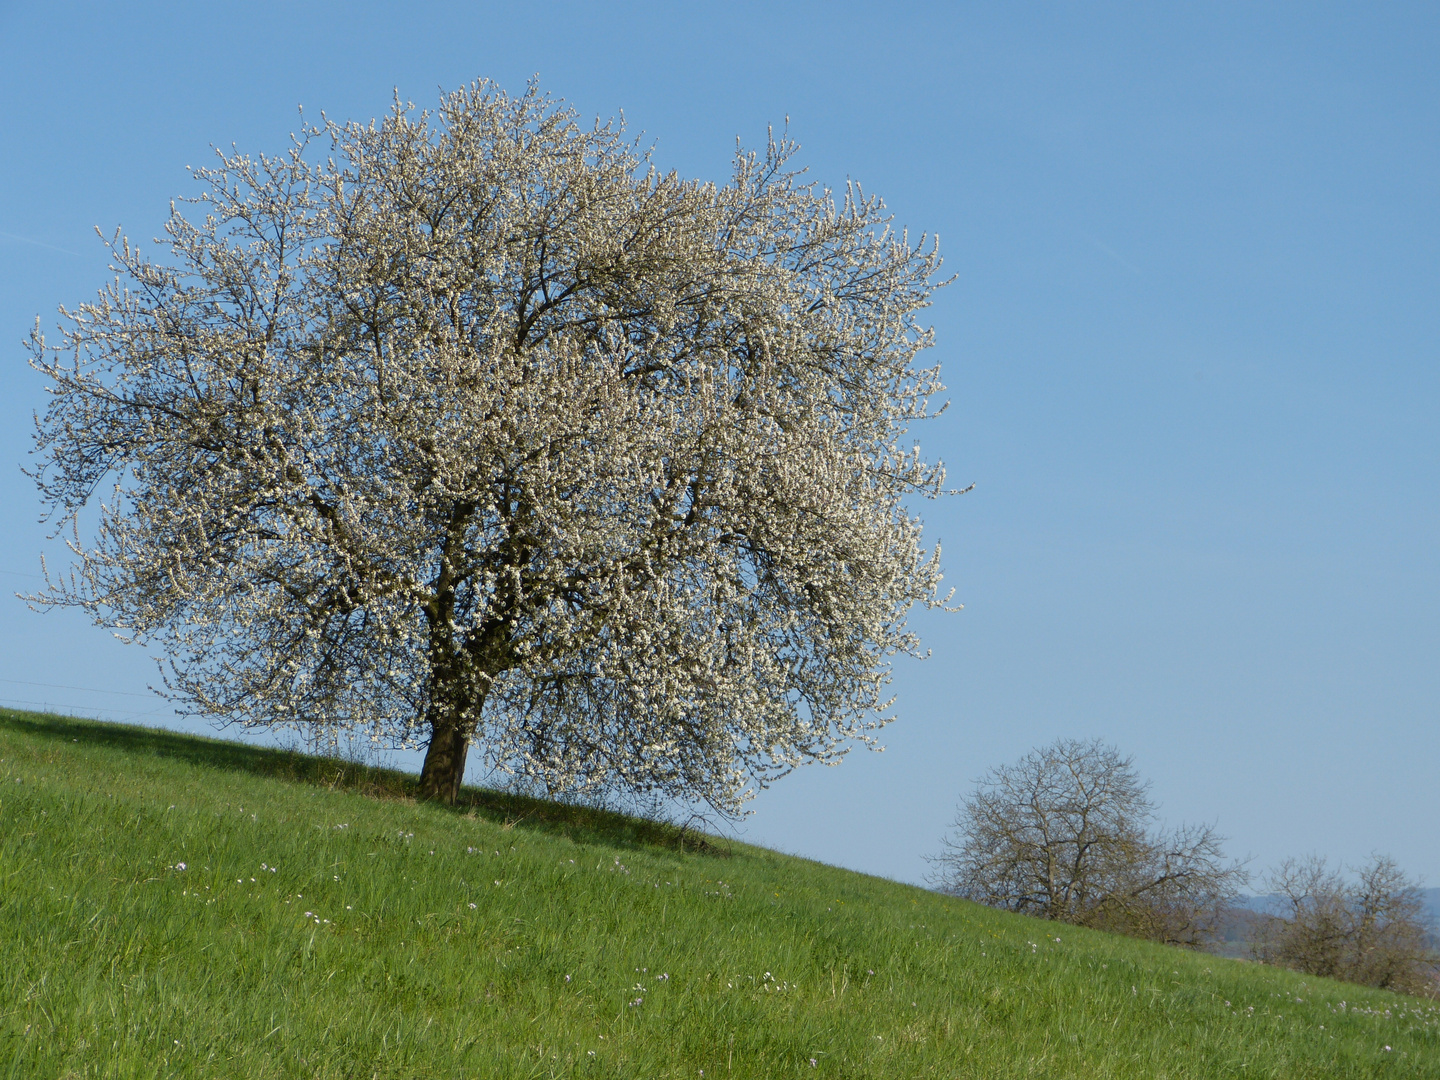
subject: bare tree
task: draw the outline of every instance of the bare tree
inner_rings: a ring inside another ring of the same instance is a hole
[[[1130,758],[1098,741],[1060,740],[1029,754],[1017,763],[990,769],[961,806],[943,853],[936,860],[936,884],[951,893],[1008,910],[1193,947],[1205,944],[1215,935],[1224,910],[1247,879],[1242,866],[1224,861],[1221,839],[1210,826],[1183,826],[1171,831],[1150,832],[1155,810]]]
[[[1309,974],[1410,993],[1437,993],[1436,970],[1440,957],[1432,947],[1420,889],[1389,856],[1376,855],[1348,881],[1342,869],[1331,869],[1323,857],[1313,855],[1302,859],[1289,859],[1266,877],[1266,886],[1281,902],[1282,912],[1264,914],[1253,923],[1251,953],[1262,962],[1283,965]]]
[[[940,263],[933,245],[892,232],[881,201],[850,187],[839,202],[792,169],[793,142],[738,154],[725,187],[659,173],[614,122],[590,126],[534,88],[517,99],[481,82],[445,97],[435,116],[398,103],[381,122],[312,126],[279,158],[220,153],[193,214],[172,213],[162,262],[115,239],[116,283],[66,317],[58,347],[33,334],[31,363],[50,380],[50,407],[37,422],[35,477],[57,527],[72,527],[75,566],[31,602],[78,606],[128,638],[160,645],[168,691],[190,710],[247,725],[338,726],[389,744],[426,746],[421,791],[453,801],[473,742],[492,763],[555,790],[604,788],[700,798],[726,809],[804,761],[831,761],[894,716],[885,692],[892,655],[919,653],[904,617],[912,604],[940,605],[938,554],[921,548],[921,524],[901,503],[942,493],[944,472],[901,441],[939,387],[938,370],[913,363],[932,335],[919,321]],[[110,484],[93,542],[81,540],[78,515]]]

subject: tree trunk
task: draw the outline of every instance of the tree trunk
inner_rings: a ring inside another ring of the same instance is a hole
[[[436,600],[425,610],[430,630],[430,694],[425,720],[432,732],[420,776],[420,797],[453,805],[460,792],[469,746],[469,736],[475,731],[487,690],[479,688],[466,675],[478,669],[485,674],[485,684],[505,667],[507,644],[504,620],[491,616],[469,641],[455,642],[452,624],[455,594],[449,571],[449,542],[436,589]]]
[[[422,798],[453,804],[458,796],[463,778],[469,744],[468,731],[451,716],[435,714],[432,706],[431,736],[420,775],[420,793]]]

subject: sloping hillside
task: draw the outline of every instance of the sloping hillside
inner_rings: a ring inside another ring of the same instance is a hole
[[[406,778],[327,761],[165,733],[14,713],[0,714],[0,1076],[470,1077],[1440,1077],[1440,1009],[1431,1004],[994,912],[911,887],[719,840],[697,852],[695,836],[614,815],[472,791],[458,810],[412,802]]]

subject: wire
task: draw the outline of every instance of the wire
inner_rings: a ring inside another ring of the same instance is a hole
[[[153,697],[153,693],[127,692],[60,684],[52,684],[31,681],[7,679],[0,678],[0,683],[62,689],[115,695],[143,697],[148,699]]]
[[[0,698],[0,703],[7,705],[24,705],[37,706],[44,710],[63,716],[80,716],[84,714],[94,714],[83,718],[105,719],[101,710],[87,706],[68,706],[58,705],[52,702],[21,699]],[[167,706],[163,705],[149,710],[125,713],[113,718],[118,722],[122,723],[152,715],[163,710]]]

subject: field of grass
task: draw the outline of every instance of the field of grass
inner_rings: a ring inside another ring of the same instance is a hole
[[[696,838],[661,825],[474,790],[454,809],[413,802],[407,778],[336,762],[170,733],[0,711],[0,1077],[852,1077],[1440,1077],[1440,1009],[1435,1004],[1000,913],[892,882],[721,840],[696,851]]]

